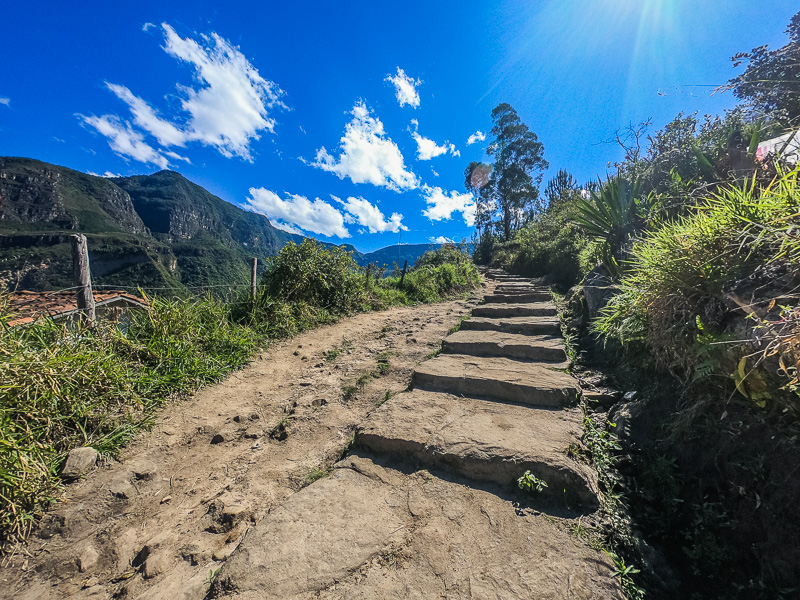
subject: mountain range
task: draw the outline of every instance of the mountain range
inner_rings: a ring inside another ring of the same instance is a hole
[[[266,217],[240,208],[219,198],[176,172],[166,170],[151,175],[111,178],[100,177],[28,158],[0,157],[0,287],[7,289],[53,290],[73,287],[70,234],[83,233],[88,237],[92,275],[95,286],[181,290],[189,288],[222,287],[248,284],[250,259],[256,257],[261,265],[289,242],[300,243],[305,238],[273,227]],[[408,260],[410,267],[425,251],[439,246],[433,243],[389,247],[365,254],[348,245],[344,246],[359,264],[391,267]]]

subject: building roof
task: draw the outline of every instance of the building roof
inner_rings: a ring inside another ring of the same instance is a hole
[[[9,326],[31,323],[42,317],[60,318],[68,316],[78,311],[76,293],[72,291],[38,292],[23,291],[10,293],[8,297],[8,309],[16,317],[8,322]],[[94,296],[96,307],[115,305],[127,306],[141,308],[147,308],[148,304],[146,300],[123,291],[109,290],[110,291],[94,292]]]

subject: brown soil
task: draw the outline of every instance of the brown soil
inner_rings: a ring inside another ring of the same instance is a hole
[[[250,366],[188,400],[166,408],[152,431],[140,435],[120,456],[67,488],[64,500],[53,506],[28,542],[4,562],[0,598],[203,598],[211,575],[233,551],[249,528],[340,458],[351,439],[356,425],[391,392],[400,392],[409,385],[414,366],[438,349],[447,332],[477,301],[452,301],[433,305],[398,308],[355,316],[339,323],[307,332],[263,352]],[[336,347],[341,351],[335,359],[326,359],[325,354]]]

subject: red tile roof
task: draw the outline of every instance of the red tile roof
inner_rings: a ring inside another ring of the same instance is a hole
[[[10,293],[8,297],[8,309],[17,317],[7,323],[11,326],[30,323],[41,317],[61,317],[78,310],[75,291],[41,292],[22,291]],[[109,290],[110,291],[94,292],[96,306],[119,302],[144,308],[148,305],[146,300],[123,291]]]

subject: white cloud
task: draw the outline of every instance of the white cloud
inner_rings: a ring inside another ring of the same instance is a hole
[[[342,205],[347,214],[345,216],[345,222],[353,224],[357,223],[367,228],[369,233],[390,232],[397,233],[401,230],[408,231],[408,228],[402,224],[403,215],[395,212],[386,220],[384,215],[377,205],[373,205],[367,200],[361,197],[348,197],[345,202],[336,197],[331,196]]]
[[[467,145],[471,145],[480,141],[484,141],[486,138],[486,134],[479,130],[474,133],[470,135],[467,141]]]
[[[134,123],[155,137],[160,145],[165,147],[176,146],[184,147],[187,137],[186,133],[171,123],[159,117],[154,109],[146,102],[132,93],[127,87],[106,82],[108,89],[129,106],[134,119]]]
[[[278,220],[272,220],[271,223],[275,228],[279,229],[288,233],[304,236],[306,235],[301,229]]]
[[[7,106],[10,106],[10,98],[4,97],[0,97],[0,104]]]
[[[328,152],[325,147],[318,148],[313,166],[334,173],[341,179],[348,177],[355,183],[370,183],[397,191],[419,188],[419,181],[414,173],[406,169],[403,156],[398,147],[390,138],[386,137],[382,122],[372,114],[363,101],[358,101],[351,112],[353,118],[346,126],[344,134],[339,143],[340,153],[337,159]]]
[[[443,236],[439,236],[437,237],[431,237],[430,236],[429,241],[436,244],[452,244],[456,243],[451,239]]]
[[[470,227],[474,225],[476,207],[472,194],[453,191],[447,192],[439,187],[432,187],[425,185],[423,188],[423,195],[429,207],[421,213],[431,221],[450,220],[453,212],[461,212],[465,222]]]
[[[189,158],[180,155],[172,151],[165,151],[164,154],[174,159],[183,161],[187,163],[191,164],[191,162]]]
[[[418,121],[414,119],[411,121],[414,126],[414,130],[411,130],[411,134],[417,144],[417,156],[418,160],[430,160],[435,157],[439,156],[448,152],[453,156],[460,157],[460,151],[457,150],[454,144],[445,141],[443,145],[439,145],[433,140],[420,135],[418,132]]]
[[[412,78],[406,75],[403,69],[397,66],[397,72],[395,76],[387,75],[385,81],[391,82],[395,86],[396,97],[398,102],[401,107],[407,104],[415,108],[420,107],[420,98],[416,89],[422,82],[421,80]]]
[[[140,132],[135,130],[127,123],[112,115],[105,115],[101,117],[78,115],[84,122],[94,128],[101,134],[108,138],[111,149],[124,157],[128,157],[147,164],[152,164],[164,169],[170,166],[168,159],[157,150],[144,141],[144,137]]]
[[[127,104],[133,116],[133,123],[124,122],[130,138],[134,137],[143,144],[145,134],[152,136],[162,148],[183,147],[190,142],[198,142],[215,148],[224,156],[241,158],[252,161],[251,142],[260,139],[260,132],[266,130],[274,133],[275,120],[268,114],[273,107],[285,107],[279,98],[284,94],[276,84],[261,77],[257,70],[235,46],[215,33],[200,36],[200,41],[180,37],[173,28],[164,23],[162,27],[165,40],[164,50],[171,56],[193,66],[196,83],[194,87],[177,85],[181,98],[180,103],[183,113],[171,119],[163,117],[147,102],[122,85],[106,83],[108,89]],[[96,125],[102,121],[104,133],[110,140],[119,138],[119,126],[112,132],[108,124],[114,122],[120,126],[123,122],[114,115],[105,115],[92,122],[81,116],[83,120],[102,132]],[[118,150],[120,143],[109,141],[116,152],[136,159],[155,164],[152,154],[142,150],[134,153]],[[168,156],[177,160],[189,160],[177,154],[153,150],[160,157]],[[142,29],[146,31],[155,26],[147,22]]]
[[[277,106],[285,107],[279,99],[284,94],[276,84],[261,77],[257,70],[235,46],[215,33],[209,36],[201,35],[203,45],[190,38],[181,38],[168,24],[162,24],[166,39],[164,50],[169,54],[192,65],[195,69],[196,79],[206,85],[198,89],[178,86],[187,96],[181,103],[183,108],[190,116],[186,127],[187,138],[215,147],[226,157],[237,156],[251,160],[250,141],[259,139],[259,132],[265,130],[274,131],[275,120],[268,115],[268,109]]]
[[[250,196],[246,200],[244,208],[248,209],[261,214],[272,220],[280,221],[280,228],[291,233],[300,233],[297,228],[326,236],[334,236],[342,238],[349,238],[350,234],[344,224],[344,217],[341,212],[330,204],[318,198],[312,201],[303,196],[286,193],[286,199],[281,199],[277,194],[264,188],[249,188]]]

